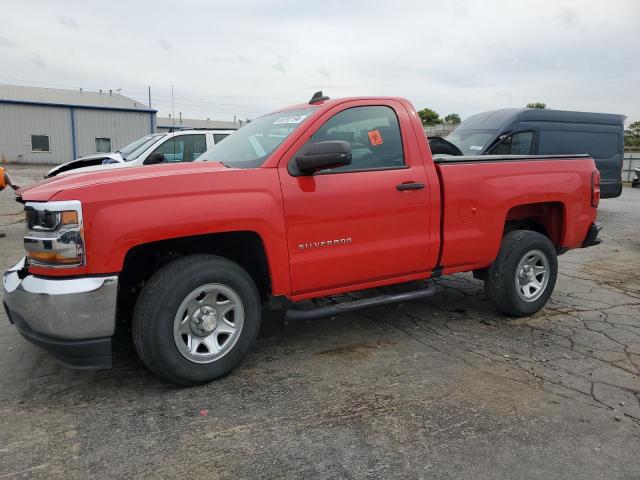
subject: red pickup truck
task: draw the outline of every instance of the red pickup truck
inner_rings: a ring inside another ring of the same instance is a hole
[[[150,369],[164,379],[182,385],[202,383],[224,375],[237,366],[257,336],[263,307],[285,307],[290,318],[313,318],[396,301],[427,297],[435,292],[431,282],[413,282],[413,290],[327,306],[301,309],[304,300],[469,271],[484,281],[486,294],[497,309],[511,316],[531,315],[543,307],[553,291],[558,270],[557,255],[569,249],[597,245],[601,225],[595,222],[599,196],[599,173],[588,156],[555,157],[472,156],[433,158],[420,120],[410,102],[400,98],[352,98],[332,100],[317,93],[308,104],[297,105],[256,119],[189,164],[166,164],[72,175],[47,180],[18,192],[26,213],[25,257],[3,275],[4,305],[10,320],[27,339],[45,348],[69,366],[81,368],[109,368],[115,334],[130,331],[139,356]]]

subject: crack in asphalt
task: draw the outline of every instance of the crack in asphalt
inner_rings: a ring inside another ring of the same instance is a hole
[[[455,331],[451,326],[455,320],[429,315],[418,316],[407,311],[406,305],[399,305],[396,310],[409,319],[415,327],[428,334],[438,336],[441,341],[437,346],[416,336],[415,332],[387,320],[386,323],[424,345],[440,353],[459,359],[467,365],[492,375],[526,384],[530,383],[496,371],[494,367],[505,363],[495,360],[501,357],[511,365],[533,377],[538,388],[544,388],[547,383],[568,390],[583,398],[570,395],[564,395],[556,390],[550,393],[588,405],[596,405],[626,416],[638,424],[640,417],[640,356],[629,350],[630,346],[612,332],[623,332],[624,340],[640,340],[640,334],[628,329],[640,327],[636,316],[635,322],[638,326],[625,324],[626,328],[622,328],[610,319],[611,309],[623,307],[640,307],[639,302],[611,303],[599,300],[604,306],[598,309],[581,310],[570,304],[548,307],[536,316],[514,321],[507,320],[497,328],[495,323],[482,321],[483,312],[478,312],[481,319],[470,322],[475,336],[491,336],[493,342],[500,337],[518,342],[524,354],[507,355],[471,337],[468,331]],[[477,297],[482,288],[465,274],[450,277],[456,280],[442,279],[435,280],[444,303],[424,301],[419,302],[439,312],[467,314],[464,308],[446,311],[452,295],[446,292],[454,291],[465,299],[472,298],[477,304]],[[555,349],[565,349],[555,355],[534,355],[540,347],[526,341],[527,337],[517,334],[517,330],[523,328],[536,333],[555,345]],[[612,401],[595,394],[598,384],[618,390],[628,398],[635,398],[635,405],[612,405]],[[631,376],[624,381],[608,380],[601,376],[596,379],[592,378],[593,373],[607,367]],[[488,361],[488,366],[478,364],[443,346],[450,343],[467,353]],[[608,325],[605,329],[592,329],[584,316],[591,312],[597,312],[599,316],[598,322]],[[587,358],[592,365],[582,366],[583,372],[561,365],[562,361],[569,360],[580,362]],[[588,389],[580,389],[570,383],[576,380],[589,385]],[[611,355],[622,354],[625,358],[610,360],[602,357],[605,353]],[[379,319],[362,312],[356,314],[372,320]],[[552,328],[536,325],[540,320],[548,323]],[[599,335],[611,344],[598,344]],[[484,324],[492,331],[484,332],[479,328]],[[564,294],[578,302],[583,299]],[[591,287],[602,291],[602,285]],[[582,332],[589,332],[593,338],[586,336]],[[544,370],[553,371],[553,377]],[[487,352],[493,356],[485,355],[480,352]],[[618,364],[627,361],[630,365]]]

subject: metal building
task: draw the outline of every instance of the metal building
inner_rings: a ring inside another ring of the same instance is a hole
[[[0,162],[37,163],[57,164],[94,153],[114,151],[147,134],[156,132],[156,111],[137,101],[111,91],[100,92],[32,87],[0,84]]]

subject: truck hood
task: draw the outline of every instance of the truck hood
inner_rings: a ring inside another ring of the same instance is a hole
[[[118,183],[149,178],[166,177],[168,182],[184,175],[191,175],[218,170],[228,170],[225,166],[217,162],[195,162],[191,163],[165,164],[133,167],[129,168],[103,169],[97,171],[50,178],[29,186],[21,188],[17,191],[17,195],[24,201],[48,201],[62,191],[71,191],[99,185]]]
[[[62,173],[75,173],[76,169],[95,166],[94,168],[99,168],[103,166],[102,162],[108,159],[113,162],[117,162],[108,165],[113,165],[123,163],[123,157],[118,153],[110,153],[106,154],[102,153],[103,154],[95,154],[79,158],[55,167],[48,171],[44,176],[44,178],[50,178],[58,175]]]

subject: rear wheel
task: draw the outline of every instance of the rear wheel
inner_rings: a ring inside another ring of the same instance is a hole
[[[537,232],[525,230],[516,230],[508,233],[504,236],[498,256],[495,261],[487,271],[485,282],[485,291],[489,299],[496,308],[507,315],[516,316],[527,316],[535,313],[544,307],[553,291],[557,276],[557,259],[555,247],[547,237]]]
[[[261,310],[257,288],[248,273],[235,263],[223,258],[210,255],[193,255],[178,259],[166,265],[156,272],[142,290],[136,304],[133,317],[133,339],[138,354],[147,367],[160,377],[173,383],[186,386],[207,382],[227,374],[237,366],[256,338],[260,326]]]

